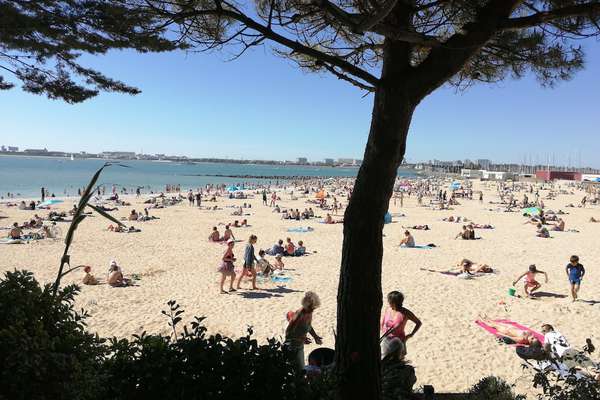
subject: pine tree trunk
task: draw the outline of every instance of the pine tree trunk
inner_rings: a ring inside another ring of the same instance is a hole
[[[359,170],[352,196],[345,214],[341,272],[338,290],[336,364],[339,379],[338,398],[345,400],[354,399],[379,399],[381,390],[380,371],[379,321],[382,304],[381,267],[383,250],[382,235],[384,216],[387,211],[398,169],[404,156],[406,138],[416,102],[408,96],[408,90],[401,84],[390,84],[379,88],[375,94],[371,127],[362,165]]]

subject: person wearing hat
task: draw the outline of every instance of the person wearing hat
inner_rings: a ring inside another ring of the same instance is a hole
[[[566,271],[571,287],[571,293],[573,302],[577,301],[581,282],[585,274],[585,268],[579,262],[579,257],[576,255],[571,256],[569,264],[568,263],[566,267]]]
[[[407,399],[412,397],[413,391],[413,387],[417,380],[414,367],[407,362],[405,358],[407,353],[405,343],[398,338],[383,341],[381,355],[382,361],[381,365],[382,371],[382,399]]]

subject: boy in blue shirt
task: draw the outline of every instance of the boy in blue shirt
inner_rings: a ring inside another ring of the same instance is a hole
[[[576,301],[578,297],[578,292],[580,288],[581,281],[585,274],[585,269],[583,265],[579,264],[579,256],[573,255],[570,259],[570,263],[566,267],[566,271],[571,287],[571,292],[573,301]]]

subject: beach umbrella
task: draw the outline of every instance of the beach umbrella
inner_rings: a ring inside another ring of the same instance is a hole
[[[324,199],[326,196],[326,194],[324,190],[322,190],[318,192],[315,197],[318,199]]]
[[[238,187],[234,186],[230,186],[226,189],[230,192],[234,192],[240,190]]]

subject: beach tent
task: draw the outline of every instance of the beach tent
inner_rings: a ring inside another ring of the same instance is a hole
[[[392,216],[389,212],[388,210],[384,216],[384,224],[388,224],[392,222]]]
[[[232,192],[234,192],[240,190],[238,187],[234,186],[229,186],[227,189],[227,191]]]
[[[450,189],[454,190],[458,190],[462,188],[462,186],[460,182],[454,181],[456,182],[454,182],[450,185]]]

